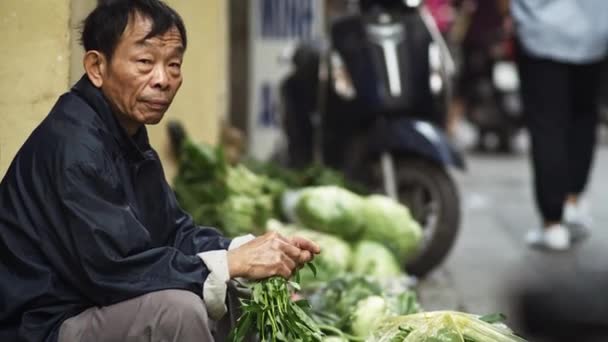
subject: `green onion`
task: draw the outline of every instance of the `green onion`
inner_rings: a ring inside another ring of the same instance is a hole
[[[273,277],[257,282],[251,286],[251,298],[241,300],[242,308],[242,313],[229,337],[230,341],[238,342],[242,341],[256,331],[261,342],[287,341],[320,342],[324,335],[318,325],[313,321],[308,312],[310,308],[308,301],[304,300],[295,301],[291,300],[291,289],[299,289],[299,276],[296,272],[295,281],[289,281],[281,277]],[[316,274],[316,268],[309,262],[308,267]]]

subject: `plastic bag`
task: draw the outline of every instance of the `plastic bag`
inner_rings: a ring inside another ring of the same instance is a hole
[[[474,315],[450,311],[435,311],[388,318],[371,336],[367,341],[372,342],[490,342],[522,342],[526,340],[514,334],[505,324],[492,324],[484,321]]]

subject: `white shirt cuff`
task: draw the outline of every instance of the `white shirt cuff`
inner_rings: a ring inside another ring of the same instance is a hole
[[[210,272],[203,286],[203,296],[210,318],[217,321],[228,311],[225,303],[227,288],[227,283],[230,279],[226,250],[214,250],[197,254],[204,262]],[[252,234],[239,237],[232,240],[229,246],[229,250],[237,248],[255,238]]]
[[[233,239],[230,244],[228,250],[231,250],[237,248],[250,241],[256,238],[255,237],[255,236],[251,234],[247,234],[249,235],[240,236]]]

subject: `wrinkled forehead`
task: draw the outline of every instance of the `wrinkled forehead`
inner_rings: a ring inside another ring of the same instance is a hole
[[[153,19],[136,11],[129,15],[129,19],[124,31],[121,36],[121,40],[140,44],[145,44],[145,42],[154,39],[158,39],[165,42],[180,45],[182,50],[184,49],[183,44],[183,40],[179,31],[175,25],[171,26],[167,31],[158,33],[157,35],[151,36],[150,35],[154,27]]]

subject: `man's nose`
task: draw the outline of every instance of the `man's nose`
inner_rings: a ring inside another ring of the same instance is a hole
[[[154,70],[153,72],[152,81],[152,87],[164,90],[168,89],[169,85],[169,76],[168,71],[166,67],[162,65],[157,65]]]

